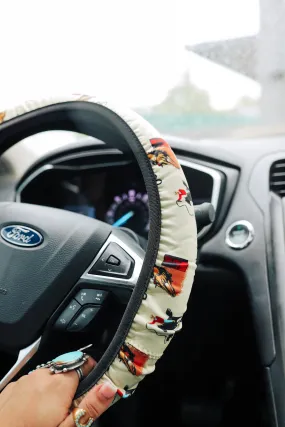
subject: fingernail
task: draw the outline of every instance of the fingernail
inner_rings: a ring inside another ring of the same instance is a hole
[[[99,389],[98,393],[104,398],[108,400],[109,400],[115,397],[116,391],[117,393],[117,388],[116,388],[110,383],[107,382],[102,385],[103,386]]]

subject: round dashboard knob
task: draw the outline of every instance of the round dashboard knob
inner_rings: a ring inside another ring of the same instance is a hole
[[[237,221],[230,225],[226,232],[226,244],[233,249],[240,250],[238,249],[243,249],[249,245],[252,241],[254,237],[254,230],[253,225],[249,222],[245,220]]]

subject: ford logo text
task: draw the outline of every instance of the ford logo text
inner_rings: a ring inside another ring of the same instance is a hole
[[[28,248],[33,247],[40,245],[43,241],[43,236],[37,231],[29,227],[20,225],[9,225],[1,228],[1,237],[6,241],[14,245]]]

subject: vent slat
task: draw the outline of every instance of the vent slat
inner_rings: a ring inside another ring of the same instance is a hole
[[[285,160],[283,159],[272,164],[270,171],[269,184],[270,182],[270,190],[282,197],[284,197],[285,195]]]
[[[280,177],[284,176],[285,178],[285,171],[283,172],[276,172],[272,173],[272,179],[274,179],[276,177]]]
[[[285,181],[279,181],[277,182],[272,182],[271,185],[274,186],[280,186],[285,185]]]
[[[282,162],[274,164],[274,168],[277,169],[284,167],[285,169],[285,162]]]

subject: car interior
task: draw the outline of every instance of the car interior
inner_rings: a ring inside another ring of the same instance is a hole
[[[99,363],[92,378],[81,381],[75,398],[96,384],[115,363],[118,371],[134,375],[134,382],[121,388],[122,397],[93,424],[98,427],[285,427],[285,232],[285,58],[284,40],[285,2],[280,0],[209,0],[157,1],[81,2],[39,2],[28,0],[17,4],[17,14],[13,2],[1,3],[0,19],[1,58],[0,117],[0,393],[9,384],[57,355],[92,345],[87,352]],[[133,365],[136,352],[124,344],[126,335],[137,318],[155,345],[165,346],[152,357],[163,354],[137,387],[136,380],[146,373]],[[174,307],[178,294],[185,299],[185,308],[177,315],[169,305],[147,323],[139,318],[139,309],[149,302],[147,282],[153,292],[166,291]],[[186,293],[171,286],[167,268],[177,269],[183,283],[189,266],[193,272],[197,264],[189,301]],[[175,185],[171,173],[184,172],[182,184],[172,192],[174,215],[164,214],[171,207],[162,184]],[[116,128],[104,118],[110,102],[119,107],[121,123]],[[176,248],[194,256],[173,255],[159,249],[178,241]],[[142,144],[132,146],[128,141],[134,137]],[[132,120],[126,120],[127,111],[133,112]],[[145,123],[147,133],[140,132]]]
[[[198,265],[186,315],[183,319],[183,328],[175,337],[153,374],[145,380],[131,398],[113,406],[98,422],[101,426],[157,424],[158,420],[165,425],[225,426],[246,425],[266,426],[275,425],[272,420],[282,418],[282,381],[278,373],[282,366],[282,354],[278,354],[278,335],[275,329],[281,307],[275,299],[282,287],[278,274],[283,264],[278,266],[280,254],[274,251],[274,243],[282,244],[283,239],[277,229],[282,217],[282,193],[284,185],[279,179],[285,169],[281,138],[267,139],[256,151],[256,140],[241,140],[235,145],[226,145],[218,140],[198,144],[169,136],[169,142],[181,164],[191,190],[194,206],[212,205],[215,210],[215,219],[210,214],[198,230]],[[132,157],[108,146],[104,141],[81,135],[78,142],[68,144],[44,154],[39,155],[29,147],[25,148],[23,141],[6,152],[1,161],[1,200],[45,206],[70,211],[105,222],[127,234],[144,252],[147,244],[149,217],[147,194],[140,170]],[[93,353],[98,360],[115,331],[127,301],[124,290],[119,291],[98,314],[105,331],[103,340],[100,332],[97,337],[91,326],[82,330],[70,326],[66,329],[64,316],[70,317],[68,312],[56,311],[49,326],[53,344],[58,351],[69,348],[70,339],[80,346],[92,329]],[[1,374],[5,375],[16,360],[17,354],[1,353]],[[23,156],[25,150],[29,160],[26,166],[18,168],[19,152]],[[103,290],[98,296],[98,301],[105,298]],[[39,133],[36,137],[37,145],[42,137]],[[52,350],[42,348],[41,354]],[[36,353],[32,359],[34,365],[37,358]],[[50,132],[50,137],[54,139],[54,132]],[[127,404],[128,416],[124,416]],[[125,216],[131,211],[133,216]]]

